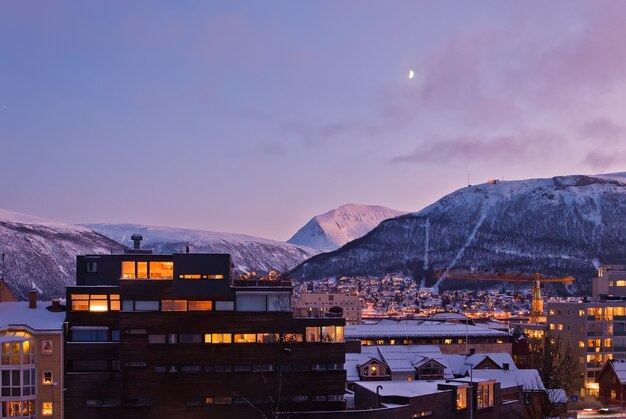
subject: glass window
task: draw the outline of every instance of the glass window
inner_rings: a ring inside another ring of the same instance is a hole
[[[188,343],[201,343],[202,339],[201,335],[197,334],[180,334],[179,337],[179,343],[187,344]]]
[[[53,342],[50,340],[43,340],[42,343],[42,355],[51,355],[53,352]]]
[[[261,333],[257,334],[257,342],[260,343],[275,343],[280,342],[279,335],[274,333]]]
[[[122,261],[121,274],[121,278],[124,279],[132,279],[136,278],[135,266],[135,262],[133,261]]]
[[[187,311],[187,300],[162,300],[161,305],[161,311]]]
[[[42,374],[42,384],[45,385],[52,385],[53,383],[53,372],[51,371],[43,371]]]
[[[173,279],[173,262],[150,261],[150,279]]]
[[[465,387],[457,387],[456,408],[458,410],[464,409],[467,408],[467,388]]]
[[[140,279],[144,279],[148,278],[148,262],[142,262],[138,261],[137,264],[137,278]]]
[[[343,326],[321,326],[321,337],[323,342],[343,342]]]
[[[213,307],[213,303],[214,302],[206,300],[208,301],[188,301],[188,310],[191,311],[211,311]]]
[[[237,343],[256,343],[256,334],[234,334],[234,342]]]
[[[283,336],[283,342],[288,343],[294,343],[303,342],[303,336],[302,334],[292,333],[285,333]]]
[[[43,402],[42,405],[42,415],[45,416],[52,416],[53,414],[53,403],[51,402]]]
[[[215,333],[211,334],[205,334],[205,343],[232,343],[232,335],[229,333]]]
[[[108,329],[77,329],[71,328],[71,342],[104,342],[108,341]]]
[[[320,336],[320,328],[318,327],[306,327],[306,332],[307,342],[319,342],[321,341]]]
[[[135,301],[134,310],[137,311],[159,311],[159,301]]]
[[[261,311],[266,311],[266,299],[267,301],[266,295],[238,295],[236,301],[236,311],[250,311],[254,312]]]
[[[71,363],[71,371],[78,372],[91,372],[108,371],[108,362],[105,360],[72,360]]]
[[[166,342],[166,335],[164,334],[150,334],[152,335],[148,335],[148,342],[151,344],[165,344]]]

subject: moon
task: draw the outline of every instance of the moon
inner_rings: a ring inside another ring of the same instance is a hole
[[[413,70],[409,70],[408,78],[411,79],[413,79],[415,75]]]

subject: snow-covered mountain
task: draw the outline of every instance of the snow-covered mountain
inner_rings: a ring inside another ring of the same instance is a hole
[[[315,216],[290,239],[288,243],[305,246],[327,252],[334,250],[355,239],[362,237],[378,225],[381,221],[407,213],[381,206],[351,204],[347,204],[323,214]]]
[[[590,290],[590,281],[600,263],[626,263],[626,173],[591,176],[561,176],[552,178],[488,183],[460,189],[418,212],[384,221],[367,235],[350,243],[335,251],[318,255],[304,262],[292,271],[292,277],[300,279],[312,279],[345,275],[380,275],[390,272],[399,272],[423,279],[429,271],[455,268],[532,273],[537,272],[559,276],[574,275],[577,279],[572,290],[578,292]],[[460,285],[454,281],[444,280],[437,285],[444,287]]]
[[[142,248],[151,249],[156,253],[163,253],[184,252],[188,244],[192,252],[223,253],[231,254],[235,269],[240,272],[254,271],[258,273],[265,273],[271,270],[286,272],[298,264],[320,252],[310,248],[251,236],[208,231],[139,225],[135,224],[86,224],[86,226],[116,241],[132,247],[131,234],[138,233],[143,235]]]
[[[0,253],[4,254],[4,262],[0,259],[0,274],[20,299],[25,299],[29,288],[33,285],[42,293],[42,297],[58,297],[65,296],[65,286],[75,283],[76,255],[85,253],[104,254],[123,251],[123,246],[85,227],[70,225],[55,221],[0,209]]]

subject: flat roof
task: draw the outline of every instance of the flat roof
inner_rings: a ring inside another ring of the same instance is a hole
[[[453,391],[450,389],[439,389],[437,385],[444,384],[450,384],[443,380],[435,380],[431,381],[421,380],[415,380],[413,381],[377,381],[357,382],[354,384],[364,388],[372,392],[376,393],[376,388],[380,386],[379,393],[382,396],[417,397],[432,394]]]
[[[425,321],[412,323],[398,322],[394,325],[387,322],[380,324],[349,325],[345,327],[344,334],[347,339],[352,338],[362,339],[365,338],[386,338],[435,337],[456,337],[461,338],[466,336],[479,337],[507,337],[511,335],[507,332],[483,327],[456,323],[442,322],[431,322]]]
[[[0,328],[5,328],[19,326],[26,326],[36,331],[60,331],[62,330],[66,315],[66,311],[56,312],[52,312],[47,309],[52,303],[45,301],[37,301],[37,308],[30,309],[27,302],[4,302],[0,303]]]

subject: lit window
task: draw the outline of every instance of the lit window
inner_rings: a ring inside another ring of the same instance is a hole
[[[306,332],[307,342],[319,342],[321,341],[320,334],[320,328],[318,327],[306,327]]]
[[[213,302],[211,301],[188,301],[188,310],[191,311],[211,311],[213,307]]]
[[[202,276],[199,274],[180,274],[179,277],[181,279],[201,279]]]
[[[303,336],[302,334],[290,333],[285,333],[283,336],[283,342],[288,343],[294,343],[303,342]]]
[[[43,402],[42,407],[42,415],[45,416],[51,416],[53,413],[53,406],[52,402]]]
[[[206,275],[206,278],[209,279],[219,280],[220,279],[224,279],[224,275],[220,274],[214,274],[212,275]]]
[[[72,311],[88,311],[89,309],[89,294],[71,294],[71,302],[72,300],[71,307]]]
[[[261,333],[257,334],[257,343],[276,343],[280,341],[279,336],[278,334],[270,333]]]
[[[467,408],[467,388],[465,387],[457,387],[456,408],[458,410],[464,409]]]
[[[173,262],[158,262],[150,261],[150,279],[173,279]]]
[[[234,337],[234,342],[237,343],[256,343],[256,334],[235,334]]]
[[[134,261],[122,261],[122,267],[121,278],[124,279],[132,279],[136,278],[135,263]]]
[[[558,324],[558,330],[561,331],[563,330],[563,324]]]
[[[53,375],[52,371],[43,371],[42,376],[42,384],[45,385],[52,385],[53,383]]]
[[[107,295],[96,295],[92,294],[90,297],[89,307],[89,311],[101,312],[108,311],[108,302]]]
[[[215,343],[213,344],[222,343],[232,343],[232,335],[229,333],[214,333],[212,334],[205,334],[204,337],[204,342],[207,343]]]
[[[626,286],[626,280],[619,280],[615,282],[618,287]]]
[[[584,348],[585,346],[584,341],[579,341],[579,346],[580,348]]]
[[[585,312],[585,311],[581,309],[580,311],[579,309],[579,315],[580,317],[584,316]]]
[[[162,300],[161,303],[161,311],[187,311],[187,300]]]

